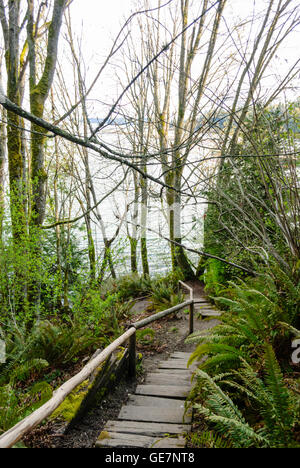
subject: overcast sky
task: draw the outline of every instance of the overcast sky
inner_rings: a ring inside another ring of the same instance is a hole
[[[72,7],[72,17],[78,32],[83,24],[86,43],[92,42],[95,49],[99,49],[110,44],[112,38],[117,34],[124,19],[128,17],[132,11],[136,11],[135,6],[135,0],[74,0]],[[228,0],[227,7],[231,10],[233,15],[243,17],[250,13],[254,4],[259,7],[263,8],[270,0]],[[294,54],[299,53],[299,36],[297,41],[291,39],[288,48],[290,54],[292,49]],[[150,4],[156,6],[159,0],[150,0]]]
[[[75,0],[72,5],[71,12],[73,22],[79,32],[83,24],[85,43],[91,43],[94,50],[98,50],[111,44],[111,40],[119,31],[124,18],[129,16],[133,6],[133,0]]]
[[[85,61],[89,69],[87,73],[89,84],[106,57],[111,47],[113,40],[116,36],[124,22],[125,18],[128,18],[132,11],[136,11],[135,6],[135,0],[74,0],[71,7],[71,14],[74,32],[79,35],[82,31],[82,45]],[[268,2],[268,0],[228,0],[227,6],[232,12],[232,16],[244,18],[251,12],[254,4],[259,9],[263,10]],[[288,40],[281,54],[281,62],[278,67],[286,68],[286,59],[293,61],[299,57],[299,32],[295,32]],[[99,83],[101,90],[102,97],[117,93],[118,86],[114,81],[114,74],[111,68],[103,76]],[[151,5],[156,6],[159,0],[150,0]]]

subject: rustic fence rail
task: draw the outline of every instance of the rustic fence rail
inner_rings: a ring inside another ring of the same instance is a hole
[[[43,420],[52,415],[55,410],[60,406],[70,393],[86,380],[104,361],[106,361],[117,348],[129,340],[129,349],[128,374],[131,379],[136,379],[136,331],[153,322],[187,307],[189,307],[189,334],[193,333],[194,304],[193,289],[180,280],[179,284],[190,292],[190,299],[169,309],[159,312],[144,319],[131,324],[126,332],[124,333],[87,364],[81,371],[66,382],[55,391],[51,399],[35,411],[6,432],[0,438],[0,448],[11,448],[27,434],[40,424]]]

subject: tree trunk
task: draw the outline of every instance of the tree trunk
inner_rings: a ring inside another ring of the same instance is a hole
[[[23,164],[21,139],[20,118],[14,113],[8,110],[7,115],[7,146],[9,173],[10,193],[10,205],[13,237],[16,244],[19,244],[26,231],[26,222],[23,204]],[[1,22],[5,46],[5,59],[7,75],[7,95],[10,100],[17,105],[21,105],[20,89],[19,84],[19,36],[20,32],[19,27],[20,2],[9,2],[8,18],[6,18],[5,8],[2,0],[0,4]]]
[[[3,232],[4,210],[5,206],[4,195],[4,190],[5,174],[4,169],[5,171],[5,164],[6,150],[5,148],[6,144],[5,129],[5,125],[2,123],[0,123],[0,243],[1,243],[3,236]],[[2,117],[4,113],[4,110],[2,110]]]
[[[129,236],[131,255],[130,254],[131,262],[131,271],[132,273],[136,273],[138,272],[137,257],[137,244],[138,242],[136,238]]]
[[[143,277],[149,276],[148,250],[147,249],[147,229],[146,231],[147,223],[148,199],[148,194],[147,190],[148,186],[147,180],[142,177],[140,178],[141,194],[141,215],[140,213],[141,221],[141,254],[143,273]],[[146,171],[148,167],[144,166],[144,171]]]
[[[29,78],[30,90],[30,104],[31,114],[43,119],[46,100],[53,82],[57,59],[58,43],[63,14],[69,0],[55,0],[54,3],[52,17],[49,27],[47,46],[47,53],[41,78],[37,84],[36,68],[37,66],[36,49],[36,38],[34,20],[34,0],[28,0],[28,13],[27,34],[29,50],[29,56],[30,74]],[[45,214],[45,184],[47,177],[44,166],[44,158],[45,130],[35,124],[32,124],[31,147],[31,155],[32,171],[31,175],[32,183],[32,201],[31,224],[38,226],[42,225]]]
[[[139,196],[140,188],[138,182],[138,175],[135,171],[133,174],[134,186],[134,200],[132,220],[132,236],[130,233],[129,226],[127,229],[130,243],[131,255],[131,270],[133,274],[138,272],[137,251],[137,247],[138,241],[137,236],[137,232],[138,208]]]

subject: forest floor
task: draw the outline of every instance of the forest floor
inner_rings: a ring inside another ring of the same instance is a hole
[[[143,345],[137,342],[137,352],[142,354],[143,358],[138,368],[138,376],[136,382],[131,382],[123,378],[118,384],[113,391],[97,404],[77,423],[65,433],[65,424],[50,421],[33,431],[24,441],[27,447],[40,448],[92,448],[108,420],[117,419],[121,407],[127,401],[130,394],[134,393],[136,386],[144,382],[146,373],[153,371],[157,366],[159,361],[166,359],[173,351],[193,352],[195,345],[185,343],[188,333],[188,316],[183,311],[172,316],[153,323],[151,327],[155,332],[153,341],[149,344]],[[139,319],[144,316],[149,303],[145,298],[136,302],[133,308],[134,314]],[[199,319],[195,313],[194,330],[200,330],[209,329],[217,324],[217,320],[208,321]],[[187,283],[194,287],[194,297],[204,296],[202,285],[198,283]]]

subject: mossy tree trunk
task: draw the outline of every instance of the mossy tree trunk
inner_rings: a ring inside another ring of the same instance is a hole
[[[7,115],[7,145],[10,191],[10,204],[13,239],[18,244],[26,232],[26,220],[23,202],[23,181],[24,163],[22,155],[21,130],[21,118],[14,113],[8,110]],[[7,95],[9,99],[17,105],[21,105],[20,84],[20,74],[25,71],[21,68],[19,48],[20,36],[20,1],[9,1],[7,7],[4,6],[3,0],[0,0],[0,7],[1,23],[4,41],[5,51],[5,61],[7,76]]]
[[[147,225],[148,203],[148,180],[142,177],[140,178],[141,194],[141,211],[140,215],[141,223],[141,256],[142,262],[143,276],[145,277],[149,276],[150,271],[149,268],[148,256],[147,241],[147,231],[146,227]],[[147,167],[145,164],[143,167],[144,172],[147,173]]]
[[[174,190],[168,189],[167,194],[168,213],[169,225],[169,237],[171,241],[174,241],[180,244],[182,243],[182,230],[181,232],[182,217],[181,213],[182,205],[181,195],[179,191],[175,192]],[[194,279],[195,275],[184,250],[181,246],[177,246],[171,242],[171,258],[173,271],[180,269],[186,279]],[[181,183],[181,173],[177,171],[174,178],[173,186],[178,188],[180,191]]]
[[[137,246],[138,242],[137,239],[130,236],[127,237],[129,237],[130,245],[130,249],[131,255],[130,253],[131,263],[131,271],[132,273],[136,273],[138,272],[137,255]]]
[[[4,201],[4,195],[5,171],[4,173],[5,167],[6,148],[5,135],[5,124],[1,123],[0,124],[0,243],[1,243],[3,236],[3,230],[4,210],[5,206]],[[5,120],[2,117],[4,113],[4,109],[3,111],[2,109],[1,120]]]
[[[131,273],[138,273],[137,249],[138,243],[138,230],[137,226],[139,211],[139,194],[140,196],[139,178],[137,172],[133,172],[134,191],[133,210],[132,218],[131,222],[132,226],[132,231],[130,234],[130,229],[127,223],[127,234],[129,239],[130,245],[130,249],[131,255],[130,253],[131,263]]]
[[[36,50],[39,24],[39,20],[42,15],[42,8],[47,6],[47,4],[42,4],[37,7],[35,0],[27,0],[28,7],[27,14],[27,40],[28,46],[29,80],[30,108],[32,114],[40,118],[44,118],[45,105],[52,85],[56,67],[59,37],[62,21],[63,14],[69,0],[54,0],[52,16],[48,26],[47,48],[45,60],[43,64],[38,63],[39,57]],[[46,203],[45,191],[47,176],[44,165],[44,149],[46,138],[46,130],[33,123],[31,125],[31,146],[30,150],[31,166],[31,209],[29,222],[30,226],[31,237],[37,234],[39,228],[43,223],[45,215],[45,201]],[[36,308],[36,314],[39,314],[39,309],[41,289],[40,280],[32,278],[28,287],[28,295],[30,304]],[[41,254],[41,247],[38,234],[37,239],[32,249],[31,253],[33,257],[39,258]],[[65,284],[68,284],[68,271],[65,274]],[[38,68],[42,68],[40,79],[38,76]]]
[[[28,224],[26,206],[27,201],[25,174],[25,156],[23,134],[23,120],[12,111],[6,111],[6,132],[1,130],[1,137],[6,139],[9,179],[9,201],[11,220],[11,230],[16,254],[13,269],[15,289],[14,287],[13,310],[18,313],[25,311],[27,304],[27,270],[29,264],[26,260],[28,256]],[[26,53],[26,46],[23,47],[20,54],[20,37],[21,29],[20,24],[21,2],[9,0],[6,5],[0,0],[0,18],[4,43],[6,78],[6,93],[9,99],[18,106],[22,104],[24,77],[27,63],[25,59]],[[4,184],[4,160],[5,148],[1,141],[1,177],[1,197]],[[4,206],[2,197],[1,202],[1,224]]]
[[[59,36],[61,27],[63,14],[69,0],[55,0],[53,8],[52,17],[49,25],[46,57],[41,77],[38,82],[37,75],[36,33],[37,27],[34,17],[35,11],[35,0],[28,0],[28,11],[27,32],[29,52],[29,58],[30,76],[29,80],[30,92],[30,103],[31,113],[40,118],[44,117],[45,105],[53,80],[56,66]],[[32,199],[31,224],[37,226],[42,225],[45,214],[45,184],[47,176],[44,166],[44,158],[45,130],[35,124],[32,124],[31,147],[31,163]]]
[[[227,0],[222,0],[212,9],[209,0],[199,1],[202,14],[192,28],[188,27],[193,6],[191,0],[182,0],[176,5],[170,7],[170,21],[174,22],[168,29],[168,35],[156,25],[163,23],[163,12],[160,8],[153,16],[149,13],[149,21],[146,28],[141,24],[141,35],[147,30],[147,38],[145,42],[144,54],[149,60],[153,54],[160,51],[164,42],[168,42],[170,30],[175,38],[179,30],[183,31],[176,44],[172,43],[168,46],[167,51],[160,59],[151,65],[149,75],[153,100],[153,114],[150,120],[155,122],[155,129],[160,152],[160,160],[165,183],[169,186],[165,193],[169,222],[169,237],[171,241],[182,242],[181,226],[182,222],[181,213],[186,200],[181,193],[190,188],[188,178],[182,176],[189,161],[190,154],[194,147],[196,142],[206,137],[205,132],[199,125],[206,87],[213,81],[217,66],[213,62],[214,54],[224,8]],[[187,279],[195,276],[184,249],[176,246],[170,241],[171,259],[173,269],[180,267]],[[202,66],[197,77],[193,76],[197,59]],[[176,88],[178,101],[175,105],[173,97]],[[147,0],[144,5],[148,6]]]

